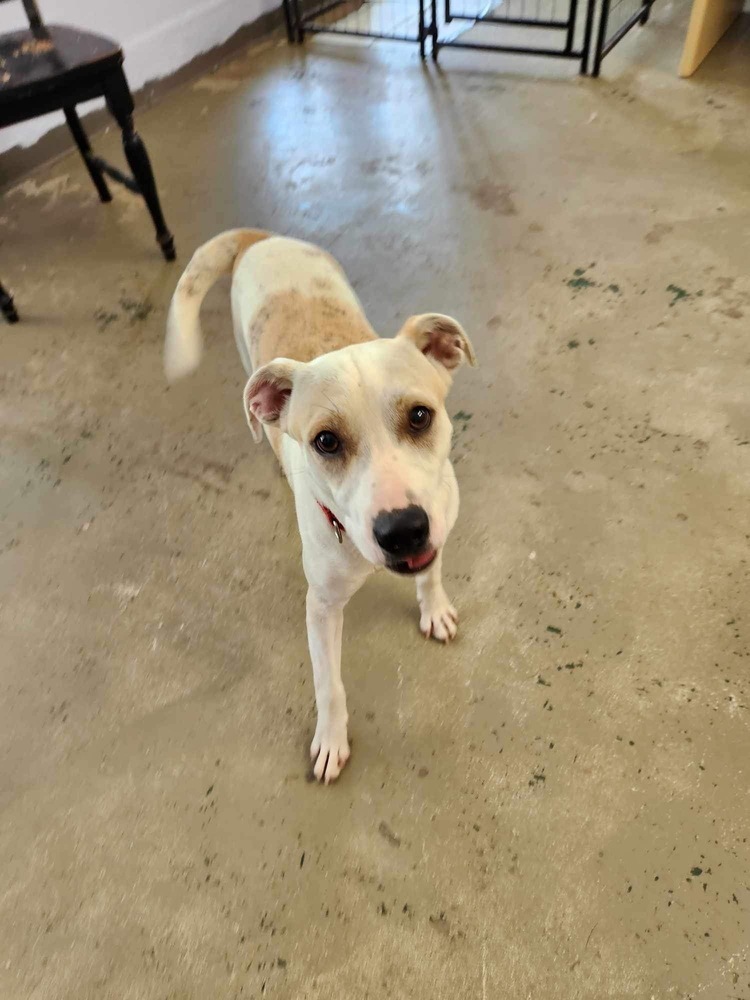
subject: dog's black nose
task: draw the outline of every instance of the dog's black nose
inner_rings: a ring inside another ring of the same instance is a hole
[[[430,528],[428,515],[421,506],[411,505],[406,508],[380,512],[375,518],[373,528],[375,538],[383,551],[389,555],[402,557],[420,553],[428,541]]]

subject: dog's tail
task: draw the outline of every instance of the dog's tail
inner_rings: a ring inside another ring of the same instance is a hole
[[[168,316],[164,356],[164,365],[167,378],[171,381],[189,374],[199,367],[202,354],[202,335],[199,315],[202,302],[209,290],[221,276],[231,272],[238,256],[247,248],[268,238],[271,234],[259,230],[247,229],[236,229],[222,233],[201,246],[194,254],[178,283],[172,299]]]

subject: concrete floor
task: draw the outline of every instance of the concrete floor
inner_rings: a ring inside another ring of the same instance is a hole
[[[98,206],[79,161],[71,155],[8,192],[2,210],[3,279],[15,292],[23,323],[0,331],[2,446],[0,741],[0,997],[19,998],[403,998],[507,1000],[750,999],[749,597],[748,576],[750,229],[750,41],[740,30],[690,83],[673,75],[685,15],[657,5],[650,28],[622,45],[599,82],[577,79],[568,67],[446,53],[442,72],[422,68],[410,48],[316,45],[305,55],[274,43],[246,54],[140,116],[183,264],[196,244],[224,228],[249,223],[316,240],[342,260],[377,328],[389,335],[406,315],[431,308],[456,314],[472,333],[482,367],[460,373],[451,401],[463,509],[446,557],[448,587],[462,615],[460,639],[447,649],[420,639],[411,585],[381,574],[357,596],[347,616],[344,656],[354,755],[339,783],[326,790],[305,780],[314,704],[303,627],[304,584],[290,496],[267,446],[254,448],[241,413],[242,372],[231,335],[226,285],[206,302],[207,360],[195,379],[167,390],[160,369],[165,310],[180,269],[160,262],[141,204],[119,190],[111,207]],[[114,157],[118,138],[110,131],[96,145]]]

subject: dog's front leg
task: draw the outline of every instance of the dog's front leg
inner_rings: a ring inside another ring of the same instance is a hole
[[[310,586],[307,595],[307,620],[308,640],[313,669],[317,714],[317,725],[311,748],[315,777],[328,783],[336,779],[350,755],[347,733],[348,718],[345,692],[341,675],[341,657],[344,603],[331,601],[316,587]]]
[[[457,634],[457,612],[450,602],[442,584],[442,551],[440,551],[428,569],[423,573],[416,576],[417,597],[420,609],[420,630],[426,638],[433,637],[442,642],[447,642]]]

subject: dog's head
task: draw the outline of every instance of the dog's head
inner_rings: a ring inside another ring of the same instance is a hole
[[[300,443],[302,463],[316,500],[334,514],[365,559],[404,574],[424,571],[445,542],[449,529],[452,474],[448,466],[452,429],[444,404],[454,370],[465,360],[474,365],[474,353],[466,333],[454,319],[437,313],[412,317],[395,338],[368,341],[325,354],[307,364],[279,358],[254,372],[244,392],[245,414],[257,440],[261,423],[276,425]]]

